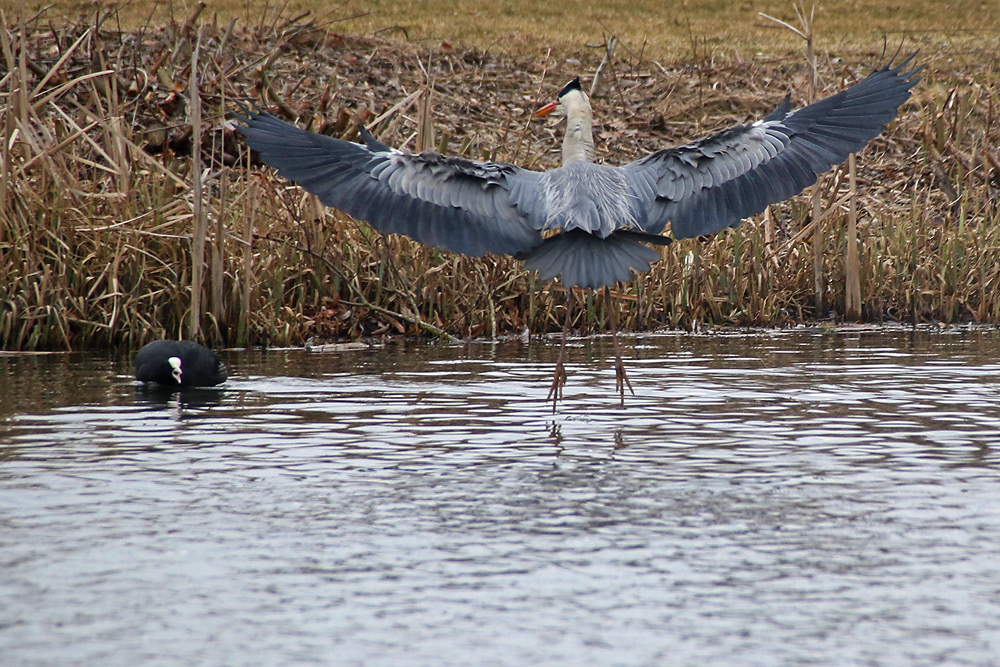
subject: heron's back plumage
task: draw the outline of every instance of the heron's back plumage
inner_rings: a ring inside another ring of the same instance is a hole
[[[552,230],[572,231],[577,229],[605,239],[618,229],[638,229],[636,202],[631,195],[625,173],[620,168],[579,161],[542,174],[542,181],[544,196],[545,231]]]

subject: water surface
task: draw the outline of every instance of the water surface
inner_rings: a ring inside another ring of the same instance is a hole
[[[625,339],[626,363],[636,394],[618,406],[607,338],[574,340],[564,399],[554,415],[545,401],[557,348],[554,344],[405,345],[321,353],[296,349],[226,353],[232,377],[221,389],[169,394],[144,391],[130,380],[128,359],[79,354],[0,356],[0,654],[12,664],[248,664],[309,663],[391,665],[488,664],[995,664],[1000,644],[1000,338],[993,330],[945,331],[801,331],[645,336]]]

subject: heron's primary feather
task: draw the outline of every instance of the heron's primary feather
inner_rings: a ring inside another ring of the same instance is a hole
[[[896,66],[879,69],[857,84],[834,95],[792,112],[787,100],[763,120],[731,128],[688,145],[662,150],[624,166],[646,213],[642,228],[649,233],[661,233],[669,222],[675,239],[710,234],[738,224],[742,219],[760,212],[768,205],[790,197],[816,181],[817,176],[861,149],[892,120],[916,83],[916,69],[903,73],[912,56]]]

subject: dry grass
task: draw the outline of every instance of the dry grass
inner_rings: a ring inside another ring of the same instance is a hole
[[[525,120],[540,90],[549,94],[574,73],[593,73],[602,54],[586,48],[573,53],[581,62],[525,56],[334,35],[323,21],[274,13],[247,24],[195,19],[119,31],[113,14],[72,24],[43,21],[4,25],[0,70],[0,170],[0,345],[11,350],[140,344],[154,337],[200,334],[214,342],[286,344],[377,335],[431,333],[463,337],[551,331],[561,326],[563,295],[558,285],[542,284],[510,258],[469,259],[372,232],[367,226],[318,207],[313,199],[266,170],[247,167],[248,156],[221,116],[238,99],[261,100],[282,115],[330,134],[351,137],[357,120],[373,124],[375,134],[390,144],[414,146],[427,139],[426,119],[434,119],[435,145],[450,153],[507,160],[538,169],[556,164],[556,128]],[[996,202],[1000,187],[996,45],[956,53],[947,34],[924,38],[925,79],[897,121],[858,159],[858,215],[861,316],[869,320],[1000,321],[1000,227]],[[695,323],[784,324],[843,312],[848,178],[839,172],[825,180],[822,200],[831,211],[820,225],[822,306],[815,307],[811,206],[803,196],[773,208],[773,225],[757,220],[718,237],[673,244],[650,273],[620,289],[623,328],[692,327]],[[692,40],[684,58],[653,60],[624,38],[611,67],[607,92],[595,100],[600,157],[617,162],[768,111],[789,87],[802,99],[810,73],[799,56],[752,58]],[[864,75],[881,43],[873,39],[841,62],[827,56],[820,23],[820,88],[838,89]],[[602,300],[587,296],[575,324],[586,331],[603,329]],[[421,103],[427,71],[435,82],[430,108]],[[203,266],[191,250],[204,241]],[[202,107],[191,103],[192,79]]]
[[[598,3],[582,0],[541,3],[534,0],[508,0],[504,2],[450,2],[446,0],[344,0],[331,4],[305,0],[251,3],[246,0],[218,0],[207,9],[223,24],[234,18],[249,26],[267,24],[279,16],[294,16],[310,11],[324,20],[329,19],[337,31],[352,34],[391,37],[432,46],[447,44],[515,56],[542,57],[548,47],[559,53],[572,53],[591,45],[599,46],[611,34],[655,59],[673,59],[705,53],[731,58],[739,54],[787,55],[800,52],[800,43],[757,15],[761,12],[787,21],[796,18],[790,0],[761,0],[737,2],[698,0],[671,3],[658,0],[608,0]],[[867,51],[880,44],[884,34],[894,43],[904,33],[916,39],[943,39],[953,46],[980,48],[985,40],[996,40],[1000,25],[1000,4],[986,0],[954,0],[945,4],[929,1],[887,3],[883,0],[843,0],[815,4],[817,28],[824,38],[824,48],[834,53]],[[116,18],[124,29],[183,20],[194,10],[194,1],[148,4],[123,2]],[[93,7],[75,0],[36,1],[26,3],[29,12],[48,6],[47,15],[75,21],[81,12],[93,12]]]

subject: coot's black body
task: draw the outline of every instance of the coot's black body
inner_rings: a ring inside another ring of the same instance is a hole
[[[151,382],[179,388],[213,386],[219,384],[227,379],[227,369],[214,352],[191,341],[160,340],[152,342],[141,348],[134,360],[135,374],[136,379],[142,382]]]

